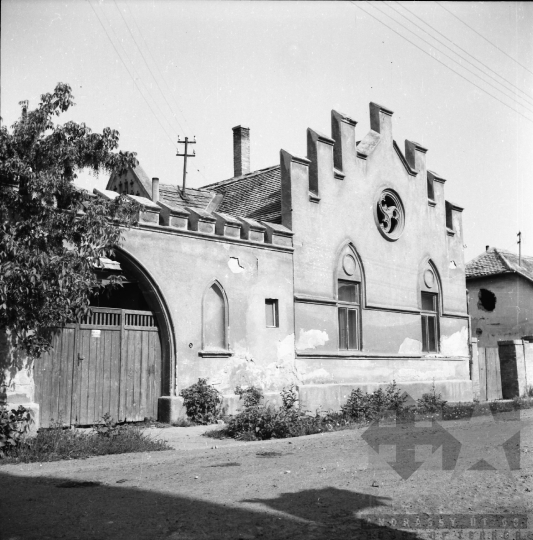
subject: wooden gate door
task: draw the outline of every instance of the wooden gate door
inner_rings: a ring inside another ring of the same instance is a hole
[[[90,425],[101,421],[103,415],[108,413],[115,419],[121,421],[140,421],[147,417],[157,417],[157,403],[161,387],[161,349],[159,335],[154,316],[151,312],[105,308],[92,308],[82,324],[69,326],[58,330],[54,338],[54,349],[36,362],[35,378],[37,399],[40,404],[42,426],[46,427],[60,419],[66,425]]]
[[[478,348],[479,369],[480,401],[490,401],[502,399],[502,391],[500,365],[499,355],[497,347]]]

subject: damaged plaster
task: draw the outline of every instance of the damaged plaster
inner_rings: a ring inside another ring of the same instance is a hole
[[[314,329],[305,331],[301,328],[296,346],[297,350],[305,350],[314,349],[323,345],[329,340],[328,334],[324,331]]]
[[[468,333],[466,325],[465,327],[450,336],[443,335],[440,339],[440,354],[445,356],[456,357],[465,357],[469,356]]]
[[[240,263],[239,259],[236,257],[230,257],[229,261],[228,262],[228,266],[233,273],[240,273],[244,272],[244,268]]]
[[[401,354],[420,354],[422,351],[422,345],[421,341],[409,338],[405,338],[400,347],[398,353]]]

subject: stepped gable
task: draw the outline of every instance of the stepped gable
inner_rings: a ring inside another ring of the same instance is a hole
[[[247,174],[204,186],[203,188],[223,195],[223,199],[217,210],[237,217],[244,217],[281,224],[281,177],[280,166],[276,165]]]
[[[518,255],[502,249],[494,248],[489,248],[488,250],[466,264],[466,275],[467,279],[495,275],[517,273],[529,280],[533,282],[533,257],[522,256],[520,266]]]
[[[172,184],[159,184],[159,194],[160,200],[171,206],[179,208],[192,207],[200,208],[205,210],[216,195],[215,190],[209,191],[203,189],[185,188],[185,196],[183,196],[183,191],[179,186]]]

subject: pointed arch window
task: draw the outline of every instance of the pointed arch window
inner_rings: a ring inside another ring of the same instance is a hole
[[[200,351],[200,356],[229,356],[231,353],[228,346],[228,308],[227,299],[224,290],[218,282],[214,282],[209,286],[204,295],[203,301],[202,318],[202,351]]]
[[[338,324],[338,345],[340,350],[362,350],[361,300],[362,296],[362,275],[360,265],[357,257],[353,249],[348,245],[343,251],[339,260],[336,277],[337,308]]]
[[[424,268],[421,274],[420,285],[420,301],[421,323],[422,345],[422,352],[435,353],[439,353],[439,307],[440,301],[438,276],[432,264],[428,263]]]

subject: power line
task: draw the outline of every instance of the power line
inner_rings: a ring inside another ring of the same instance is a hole
[[[529,70],[529,69],[492,42],[465,22],[451,11],[445,7],[439,2],[435,0],[435,3],[439,5],[443,9],[449,13],[467,27],[498,50],[516,63],[524,69],[533,75],[533,71]]]
[[[497,97],[488,92],[478,85],[440,60],[433,56],[422,48],[410,40],[376,17],[361,7],[357,4],[355,2],[351,1],[352,4],[359,9],[376,20],[399,36],[436,61],[468,82],[488,95],[492,97],[505,106],[518,114],[533,124],[533,120],[529,118],[503,101]]]
[[[119,7],[118,6],[116,0],[113,0],[114,4],[126,26],[128,30],[147,67],[159,91],[166,103],[178,126],[179,126],[180,130],[185,131],[177,119],[172,108],[168,102],[157,81],[148,63],[131,30]]]
[[[151,52],[150,48],[145,40],[141,30],[138,25],[136,21],[135,17],[133,13],[129,8],[127,2],[125,5],[129,12],[131,17],[144,44],[161,78],[166,86],[169,93],[171,99],[175,106],[181,114],[185,123],[190,131],[195,131],[191,127],[179,105],[176,102],[173,97],[173,94],[167,82]]]
[[[478,59],[457,44],[427,22],[414,13],[402,4],[395,0],[392,1],[397,4],[435,32],[442,36],[456,47],[504,81],[526,96],[526,98],[517,96],[533,105],[533,98],[524,91]],[[484,74],[492,79],[507,90],[513,91],[505,86],[494,77],[484,72],[477,66],[465,58],[464,58],[444,43],[433,36],[426,30],[415,23],[392,6],[387,4],[386,5],[393,9],[412,24],[427,34],[447,48],[462,59]]]
[[[497,91],[502,93],[506,97],[514,101],[516,104],[525,108],[529,111],[533,113],[533,109],[517,101],[514,97],[504,93],[498,88],[475,73],[474,73],[466,67],[459,63],[452,57],[437,48],[431,43],[426,40],[415,33],[398,21],[373,4],[371,5],[373,7],[388,17],[393,21],[422,41],[432,47],[441,54],[455,63],[496,90]],[[400,13],[399,14],[414,25],[430,35],[430,34]],[[463,59],[480,71],[482,70],[467,60]],[[445,44],[443,45],[449,49],[449,47]],[[366,4],[371,4],[367,0]],[[510,91],[505,86],[504,89]],[[455,55],[459,54],[452,51]],[[438,39],[437,42],[442,43]],[[502,84],[497,81],[500,85]]]
[[[113,42],[103,23],[98,14],[91,3],[91,0],[87,0],[89,4],[96,16],[114,49],[117,55],[129,74],[137,89],[150,109],[152,114],[159,124],[171,142],[171,143],[175,148],[175,143],[168,133],[166,129],[158,118],[150,104],[147,100],[125,62],[123,61],[122,57]]]

